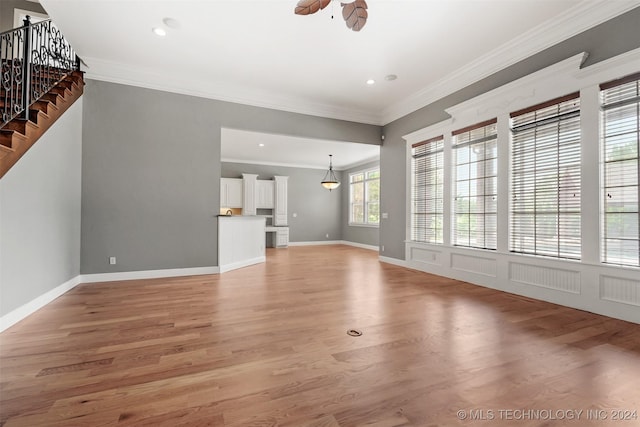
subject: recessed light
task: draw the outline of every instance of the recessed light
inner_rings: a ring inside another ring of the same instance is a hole
[[[365,82],[369,85],[371,85],[375,84],[375,80],[371,79],[369,79]]]
[[[263,143],[259,143],[258,145],[259,147],[263,147],[266,145]]]
[[[397,79],[398,77],[397,75],[393,74],[389,74],[385,76],[385,80],[389,81],[393,81]]]
[[[168,27],[173,29],[177,29],[180,28],[180,23],[176,19],[168,17],[167,17],[163,19],[163,23]]]
[[[156,36],[162,36],[160,37],[166,36],[166,31],[162,28],[158,27],[154,27],[152,30],[154,34],[158,35]]]

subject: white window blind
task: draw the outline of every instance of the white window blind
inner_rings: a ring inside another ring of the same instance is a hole
[[[350,174],[350,218],[349,223],[358,225],[379,225],[379,219],[380,173],[379,168],[368,170]]]
[[[510,247],[511,252],[575,259],[581,258],[581,221],[580,204],[581,180],[580,115],[579,94],[576,93],[528,108],[511,114],[512,139],[511,154],[511,166]]]
[[[640,241],[639,228],[640,218],[638,207],[639,194],[638,179],[640,165],[638,156],[640,140],[640,73],[601,85],[602,116],[603,122],[602,134],[603,186],[602,253],[602,261],[606,263],[633,266],[640,266]]]
[[[443,154],[444,135],[412,145],[412,182],[411,203],[412,207],[411,214],[411,241],[442,244],[443,240]]]
[[[454,165],[454,186],[453,245],[486,249],[496,249],[497,239],[497,120],[493,119],[452,132],[452,137]]]

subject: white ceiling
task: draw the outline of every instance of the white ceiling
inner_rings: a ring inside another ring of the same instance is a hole
[[[368,0],[369,20],[361,32],[351,32],[342,20],[339,0],[333,0],[327,8],[313,15],[299,16],[293,13],[297,0],[40,0],[43,6],[87,64],[86,77],[320,116],[383,125],[576,34],[640,5],[639,0]],[[168,34],[160,38],[152,32],[152,27],[164,27]],[[162,21],[166,18],[176,19],[180,28],[170,28]],[[398,75],[397,81],[385,81],[387,74]],[[376,84],[368,86],[366,79],[376,79]],[[233,156],[223,148],[223,158]],[[302,164],[310,160],[300,159],[297,163]]]
[[[313,15],[300,16],[293,13],[297,0],[40,0],[42,4],[88,66],[87,77],[127,82],[251,104],[376,124],[384,124],[425,105],[431,98],[446,95],[438,92],[456,90],[506,66],[640,4],[640,0],[368,0],[369,20],[361,32],[351,32],[341,18],[339,0]],[[162,23],[166,16],[177,20],[181,28],[171,29]],[[152,27],[164,27],[168,34],[163,39],[152,33]],[[399,78],[392,82],[384,81],[387,74],[396,74]],[[372,87],[364,83],[371,78],[378,82]]]
[[[329,164],[329,155],[333,154],[333,165],[335,170],[343,170],[361,164],[379,159],[380,146],[375,145],[319,140],[282,135],[268,134],[234,129],[222,128],[222,161],[304,167],[305,168],[327,169]]]

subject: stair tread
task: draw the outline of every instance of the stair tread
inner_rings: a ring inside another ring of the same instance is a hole
[[[29,111],[30,120],[20,119],[15,118],[0,130],[0,179],[20,158],[51,126],[83,93],[83,88],[85,84],[83,77],[84,73],[79,71],[75,71],[65,77],[64,83],[58,82],[54,90],[50,90],[30,106]],[[24,130],[24,134],[14,128]]]
[[[30,109],[29,120],[31,122],[35,124],[36,126],[44,120],[47,120],[50,116],[50,115],[41,110],[35,109]]]
[[[15,150],[6,146],[2,144],[0,144],[0,159],[4,158],[6,156],[11,154],[15,152]]]
[[[0,144],[0,151],[6,153],[11,153],[15,151],[13,148],[3,145],[5,144]]]
[[[49,110],[50,109],[58,109],[58,107],[54,104],[49,101],[41,99],[32,104],[31,109],[33,110],[37,110],[45,112]]]
[[[0,145],[15,151],[16,145],[22,142],[27,140],[27,137],[21,133],[17,131],[3,128],[4,129],[0,129]]]
[[[39,128],[38,124],[31,120],[21,119],[15,119],[8,123],[7,123],[3,129],[16,131],[21,134],[26,135],[29,130],[34,130]]]

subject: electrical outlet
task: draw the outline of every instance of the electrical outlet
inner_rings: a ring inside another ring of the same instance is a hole
[[[112,257],[114,256],[110,257],[109,258],[109,264],[111,265],[115,265],[116,263],[116,257]]]
[[[387,212],[383,212],[382,215],[382,219],[388,219],[388,215],[389,216]]]
[[[328,238],[329,238],[329,234],[327,233],[325,237]]]
[[[385,251],[385,247],[383,244],[381,247],[381,251],[384,252]]]

